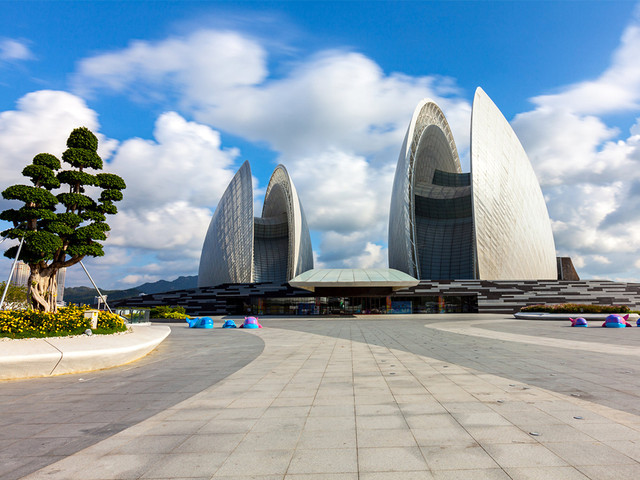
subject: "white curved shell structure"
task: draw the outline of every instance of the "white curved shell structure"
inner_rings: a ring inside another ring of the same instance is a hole
[[[203,246],[200,263],[198,281],[198,287],[212,286],[227,283],[271,282],[281,284],[314,267],[310,236],[303,209],[294,186],[284,166],[279,165],[272,175],[266,193],[261,217],[254,217],[252,184],[249,163],[245,162],[233,178],[222,197],[211,221]]]
[[[459,158],[451,130],[440,108],[431,100],[422,100],[415,110],[401,150],[395,175],[391,202],[388,246],[390,268],[397,269],[419,279],[469,278],[473,273],[472,228],[468,174],[462,174]]]
[[[482,89],[477,89],[473,105],[471,135],[471,173],[462,173],[453,136],[443,113],[433,101],[423,100],[415,110],[401,150],[395,175],[391,202],[389,230],[389,267],[402,271],[419,279],[438,280],[472,279],[497,280],[557,279],[555,248],[547,209],[535,175],[524,150],[509,124]]]
[[[471,161],[474,220],[476,233],[478,277],[484,280],[520,280],[557,279],[557,271],[555,246],[546,204],[534,171],[524,150],[512,128],[497,107],[482,89],[478,88],[475,93],[473,105],[471,127]]]

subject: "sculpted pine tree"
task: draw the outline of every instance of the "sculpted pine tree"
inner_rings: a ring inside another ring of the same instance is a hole
[[[62,155],[62,160],[73,168],[61,171],[61,163],[55,156],[46,153],[36,154],[32,163],[23,169],[22,174],[30,178],[32,185],[12,185],[1,193],[5,199],[23,201],[24,205],[18,209],[9,209],[0,213],[0,219],[12,222],[14,227],[2,232],[3,236],[14,239],[21,239],[24,235],[24,243],[19,258],[31,267],[28,285],[29,300],[34,309],[47,312],[56,310],[56,273],[60,268],[69,267],[79,262],[86,256],[98,257],[104,255],[103,246],[97,242],[106,240],[106,233],[110,228],[106,221],[106,215],[118,213],[114,202],[123,199],[122,190],[126,188],[125,182],[117,175],[105,173],[90,174],[87,170],[101,170],[104,164],[97,152],[98,141],[95,135],[84,126],[73,130],[67,141],[67,149]],[[84,193],[87,187],[100,192],[97,201]],[[3,255],[14,259],[19,246],[12,246]],[[55,195],[51,191],[62,187],[63,192]]]

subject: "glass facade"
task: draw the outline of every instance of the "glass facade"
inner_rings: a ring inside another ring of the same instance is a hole
[[[321,315],[412,314],[446,313],[478,313],[477,295],[462,295],[460,296],[423,296],[401,297],[392,296],[382,297],[296,297],[278,298],[258,297],[236,304],[231,311],[236,314],[274,315]]]

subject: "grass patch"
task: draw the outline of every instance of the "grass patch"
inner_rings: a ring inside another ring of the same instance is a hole
[[[0,337],[6,337],[14,339],[25,338],[40,338],[66,336],[83,334],[91,326],[90,319],[84,319],[84,311],[91,309],[86,306],[80,307],[74,306],[60,308],[57,313],[47,313],[30,310],[22,310],[0,311]],[[98,319],[97,328],[91,331],[96,334],[109,334],[126,331],[127,327],[123,319],[117,315],[107,312],[100,312]]]

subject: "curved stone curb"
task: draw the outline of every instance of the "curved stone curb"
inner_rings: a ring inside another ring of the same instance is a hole
[[[501,323],[509,322],[511,320],[481,320],[469,322],[463,325],[461,322],[444,322],[424,325],[425,327],[457,334],[486,338],[494,340],[499,340],[530,344],[556,348],[587,351],[611,355],[613,353],[620,355],[640,356],[640,351],[636,346],[620,345],[613,346],[609,344],[583,341],[554,338],[549,338],[532,335],[528,335],[490,330],[485,330],[477,326],[482,324]],[[611,350],[615,347],[615,351]]]
[[[132,326],[132,333],[120,335],[104,335],[48,338],[42,339],[25,339],[0,342],[0,380],[6,380],[35,377],[41,377],[90,371],[113,367],[132,362],[146,355],[158,346],[170,333],[170,326]]]
[[[514,317],[518,319],[529,320],[562,320],[567,321],[571,318],[576,318],[581,317],[587,320],[604,321],[611,313],[597,313],[593,314],[585,313],[575,313],[571,314],[565,313],[561,314],[543,313],[533,313],[535,312],[528,313],[518,312],[513,314]],[[633,313],[629,315],[629,322],[635,322],[640,316]],[[623,316],[628,315],[625,313],[619,313],[617,314]]]

